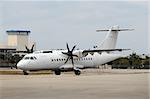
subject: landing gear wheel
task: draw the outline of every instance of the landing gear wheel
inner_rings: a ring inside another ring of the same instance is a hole
[[[24,76],[25,75],[27,75],[30,74],[25,71],[23,71]]]
[[[58,75],[62,74],[61,73],[61,71],[59,70],[55,70],[55,74]]]
[[[81,71],[79,70],[74,70],[75,75],[80,75],[81,73]]]

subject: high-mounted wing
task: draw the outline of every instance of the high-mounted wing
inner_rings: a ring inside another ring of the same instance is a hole
[[[73,52],[73,55],[77,55],[79,57],[72,57],[75,58],[81,58],[87,56],[89,52],[92,56],[95,52],[101,53],[104,52],[110,53],[108,52],[120,51],[131,50],[129,49],[95,49],[93,50],[77,50]]]
[[[96,49],[94,50],[85,50],[81,53],[85,53],[96,52],[107,52],[120,51],[131,50],[129,49]]]

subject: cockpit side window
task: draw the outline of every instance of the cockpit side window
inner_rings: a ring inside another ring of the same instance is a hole
[[[38,59],[35,57],[34,55],[34,59]]]

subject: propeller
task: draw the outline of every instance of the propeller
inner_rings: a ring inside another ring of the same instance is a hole
[[[27,51],[27,53],[33,53],[35,44],[33,44],[30,50],[25,44],[25,47]]]
[[[11,69],[16,68],[14,69],[18,69],[17,65],[13,66],[10,66]]]
[[[8,66],[10,66],[10,69],[14,69],[15,68],[15,69],[18,69],[18,67],[17,67],[17,63],[14,64],[14,62]],[[13,64],[14,64],[14,65]]]
[[[62,52],[63,54],[68,56],[67,60],[65,61],[65,65],[67,63],[70,58],[73,66],[74,66],[74,62],[73,58],[74,56],[77,57],[79,56],[73,54],[74,48],[75,50],[76,45],[74,46],[73,47],[71,51],[69,48],[69,46],[67,42],[66,44],[68,52]]]

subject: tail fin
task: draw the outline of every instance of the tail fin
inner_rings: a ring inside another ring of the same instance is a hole
[[[99,47],[101,49],[115,49],[117,41],[118,33],[120,31],[130,31],[134,29],[119,29],[119,27],[117,24],[116,26],[112,26],[109,30],[105,29],[107,30],[95,30],[98,32],[104,31],[108,31],[108,32],[104,40]]]

